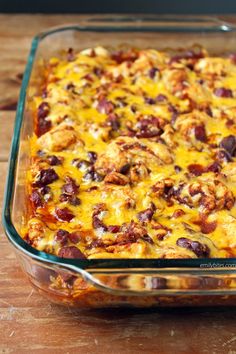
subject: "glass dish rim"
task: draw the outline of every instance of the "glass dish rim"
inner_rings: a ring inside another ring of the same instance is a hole
[[[234,269],[236,264],[236,258],[209,258],[187,259],[108,259],[85,259],[87,260],[62,258],[37,250],[26,243],[16,230],[12,221],[11,214],[12,201],[14,193],[15,174],[19,149],[21,127],[24,120],[24,110],[27,90],[38,46],[44,38],[53,34],[69,30],[80,31],[101,31],[105,32],[124,31],[154,31],[173,32],[196,32],[203,31],[207,33],[212,32],[218,33],[227,32],[236,32],[236,26],[225,21],[222,22],[219,18],[208,16],[154,15],[96,15],[92,16],[84,16],[80,24],[70,24],[57,27],[53,27],[38,34],[33,38],[24,73],[17,106],[15,122],[12,141],[9,157],[8,173],[6,178],[2,217],[2,221],[5,232],[10,242],[19,250],[29,257],[42,262],[61,266],[74,267],[81,269],[131,269],[135,268],[144,270],[151,269],[187,269],[191,270],[198,268],[204,269],[202,265],[209,269],[212,264],[217,264],[220,268],[226,266],[225,271],[232,269],[226,265],[230,263]],[[209,21],[212,25],[203,29],[199,26],[191,26],[192,19],[201,23]],[[120,22],[124,23],[125,21],[133,24],[124,26],[116,25]],[[176,23],[176,25],[169,27],[168,20]],[[156,25],[148,26],[149,22],[156,22]],[[164,22],[161,24],[158,23],[159,20]],[[182,23],[182,27],[178,25]]]

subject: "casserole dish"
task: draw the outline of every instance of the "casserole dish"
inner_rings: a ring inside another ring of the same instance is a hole
[[[175,50],[181,47],[188,48],[196,44],[204,47],[211,53],[222,55],[236,51],[236,41],[234,37],[235,27],[217,20],[204,17],[199,18],[159,17],[148,16],[144,17],[135,17],[118,16],[111,18],[105,16],[101,18],[93,17],[81,21],[80,25],[73,25],[48,31],[40,34],[33,40],[32,47],[24,77],[17,112],[16,122],[11,151],[8,179],[6,189],[3,221],[7,236],[16,249],[16,254],[23,269],[34,286],[42,293],[54,301],[71,305],[83,307],[118,306],[122,305],[145,306],[166,306],[234,304],[236,292],[235,285],[235,258],[188,259],[67,259],[58,257],[34,249],[21,238],[22,222],[27,219],[28,207],[26,186],[26,172],[29,167],[29,138],[33,132],[33,121],[29,107],[32,99],[39,89],[41,81],[42,62],[67,47],[71,47],[77,50],[94,47],[99,44],[104,47],[126,45],[139,48],[155,47],[161,50],[167,47]]]

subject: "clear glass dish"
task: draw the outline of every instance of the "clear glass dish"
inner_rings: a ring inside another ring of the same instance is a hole
[[[3,224],[10,243],[15,247],[16,254],[23,270],[31,282],[40,292],[53,301],[72,306],[84,307],[127,306],[161,306],[232,305],[236,304],[236,258],[220,259],[117,259],[86,260],[64,259],[38,251],[26,243],[20,236],[21,226],[27,215],[27,197],[25,187],[26,171],[29,165],[29,138],[33,131],[33,121],[28,106],[40,83],[40,62],[65,48],[72,47],[78,50],[98,45],[117,47],[124,45],[141,48],[154,47],[161,49],[169,48],[174,49],[190,47],[195,44],[204,46],[210,53],[221,54],[236,52],[236,27],[217,19],[206,17],[129,16],[101,17],[94,16],[81,20],[81,24],[69,25],[64,27],[51,29],[36,36],[33,40],[24,76],[17,110],[15,127],[10,156],[9,169],[6,187],[3,217]]]

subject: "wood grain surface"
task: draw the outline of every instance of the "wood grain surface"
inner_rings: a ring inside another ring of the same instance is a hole
[[[107,354],[134,354],[145,353],[170,354],[174,353],[189,354],[199,353],[222,354],[236,354],[236,308],[169,309],[155,310],[134,309],[112,310],[76,310],[51,304],[34,291],[25,278],[16,261],[13,248],[9,244],[0,225],[0,353],[27,353],[46,354],[68,353],[91,354],[96,353]],[[2,201],[7,162],[16,106],[20,83],[32,37],[38,32],[45,28],[69,22],[78,22],[81,17],[68,15],[64,16],[20,15],[0,15],[0,47],[1,51],[0,60],[0,202]]]

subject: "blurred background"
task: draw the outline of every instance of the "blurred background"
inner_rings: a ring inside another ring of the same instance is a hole
[[[0,0],[0,12],[11,13],[79,13],[83,14],[88,13],[152,13],[162,14],[164,13],[173,14],[232,14],[236,13],[236,0],[156,0],[86,0],[16,0]]]

